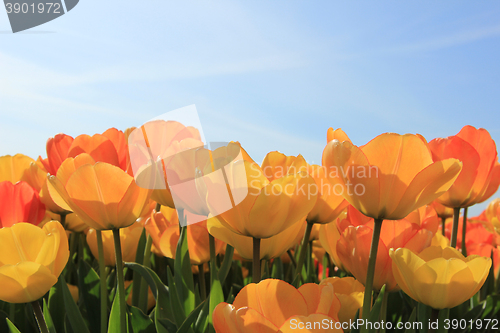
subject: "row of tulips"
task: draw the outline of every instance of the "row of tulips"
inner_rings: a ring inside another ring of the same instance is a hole
[[[197,129],[176,122],[159,120],[123,132],[112,128],[101,134],[72,137],[61,133],[47,141],[47,157],[35,160],[22,154],[0,157],[0,332],[21,332],[266,332],[375,331],[368,323],[423,323],[407,330],[427,332],[438,319],[437,330],[485,331],[499,328],[500,300],[500,199],[494,199],[480,216],[467,218],[467,207],[488,200],[500,186],[500,167],[495,144],[486,130],[465,126],[457,135],[428,142],[420,135],[384,133],[363,146],[355,146],[342,130],[329,129],[321,165],[310,165],[302,158],[270,151],[259,166],[236,141],[213,150],[204,147]],[[351,325],[360,318],[366,325]]]

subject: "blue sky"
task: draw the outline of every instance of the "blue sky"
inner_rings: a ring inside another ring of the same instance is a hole
[[[262,1],[114,1],[81,1],[72,11],[53,21],[22,33],[12,34],[6,13],[0,9],[0,155],[22,153],[33,157],[44,156],[46,139],[62,131],[71,135],[100,133],[110,127],[125,128],[138,125],[160,114],[195,103],[208,141],[239,140],[254,159],[260,161],[268,151],[278,150],[288,155],[303,154],[310,163],[320,163],[328,127],[343,128],[356,145],[361,145],[383,132],[420,133],[429,140],[456,134],[466,124],[487,129],[496,142],[500,142],[500,84],[500,2],[496,1]],[[484,206],[472,207],[472,214],[479,213]]]

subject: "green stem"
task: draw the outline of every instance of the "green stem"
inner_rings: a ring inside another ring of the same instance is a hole
[[[442,227],[442,235],[445,236],[445,230],[446,218],[442,217],[441,219]]]
[[[64,213],[62,214],[60,214],[60,222],[62,226],[66,229],[66,222],[65,224],[66,216],[68,214]]]
[[[369,255],[369,259],[365,287],[362,318],[367,322],[370,315],[372,296],[373,284],[376,262],[377,254],[378,250],[378,246],[381,230],[383,219],[374,219],[374,228],[372,236],[371,246]],[[362,332],[366,330],[363,328]]]
[[[199,271],[198,276],[200,291],[201,301],[204,301],[206,298],[206,287],[204,270],[204,266],[205,265],[201,264],[197,266]]]
[[[13,324],[15,321],[15,316],[16,308],[16,304],[14,303],[9,303],[9,318]]]
[[[452,232],[450,242],[451,240],[450,245],[451,247],[456,248],[457,241],[458,227],[459,220],[460,208],[453,208],[454,210],[453,221]]]
[[[49,333],[49,331],[39,302],[38,303],[38,300],[36,301],[31,302],[36,319],[37,322],[41,333]]]
[[[462,254],[465,256],[467,256],[466,245],[466,237],[467,219],[467,213],[468,207],[465,207],[463,211],[463,217],[462,236],[462,240],[461,244]]]
[[[100,303],[101,310],[100,308],[101,333],[107,333],[107,320],[108,322],[107,313],[107,301],[108,297],[107,288],[107,274],[105,266],[104,257],[103,243],[102,238],[102,230],[96,230],[96,234],[98,250],[99,262],[100,287]]]
[[[117,289],[119,293],[119,303],[120,325],[120,332],[126,332],[127,330],[126,306],[125,299],[124,281],[123,268],[123,262],[121,248],[120,229],[113,229],[114,242],[116,262],[117,284]]]
[[[138,304],[139,308],[143,311],[144,314],[147,314],[148,306],[148,285],[145,280],[142,280],[142,282],[140,285],[139,303]],[[153,241],[151,236],[149,234],[146,243],[144,256],[143,261],[143,266],[148,268],[150,267],[151,255],[151,249]],[[158,203],[157,206],[159,205]]]
[[[299,256],[296,268],[296,275],[299,275],[300,279],[302,279],[302,267],[304,263],[306,256],[310,235],[314,224],[312,223],[307,222],[307,224],[303,240],[301,246],[299,254]]]
[[[209,239],[210,259],[210,268],[211,276],[214,277],[217,272],[215,271],[217,270],[216,261],[215,241],[214,237],[211,234],[210,233],[209,235]],[[211,273],[213,272],[214,274]],[[212,282],[212,277],[211,280]]]
[[[253,238],[253,261],[252,278],[252,282],[255,283],[259,283],[261,278],[260,255],[260,245],[261,239],[257,238]]]
[[[291,262],[296,269],[297,263],[293,254],[292,254],[290,249],[286,251],[288,252],[287,253],[291,261]]]

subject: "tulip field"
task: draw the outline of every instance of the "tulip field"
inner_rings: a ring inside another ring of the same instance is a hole
[[[308,164],[302,156],[287,156],[277,151],[269,152],[261,163],[253,159],[239,142],[228,142],[212,148],[204,144],[197,129],[174,121],[156,120],[122,131],[112,127],[101,134],[72,136],[60,133],[47,140],[46,151],[31,157],[22,154],[0,156],[0,332],[85,333],[128,333],[381,332],[494,332],[500,331],[500,198],[493,198],[500,185],[500,165],[495,144],[487,130],[466,126],[457,134],[444,138],[425,138],[418,134],[383,133],[362,146],[355,146],[343,130],[327,129],[321,165]],[[487,209],[478,216],[469,216],[468,207],[488,201]]]

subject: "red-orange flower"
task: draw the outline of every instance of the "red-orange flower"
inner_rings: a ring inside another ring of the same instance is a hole
[[[434,161],[441,161],[451,158],[457,158],[463,162],[463,166],[462,171],[448,191],[438,198],[439,202],[446,206],[454,208],[468,207],[486,200],[495,192],[498,187],[500,181],[498,173],[496,145],[488,132],[484,129],[477,129],[471,126],[464,126],[457,135],[446,138],[439,138],[432,140],[429,144]]]
[[[0,183],[0,227],[9,227],[18,222],[25,222],[37,225],[40,223],[45,215],[45,206],[41,202],[37,192],[24,181],[17,182],[14,186],[10,181],[4,181]]]
[[[48,139],[46,144],[47,158],[42,160],[40,156],[40,158],[43,165],[46,171],[52,175],[55,175],[63,161],[68,157],[68,152],[71,145],[74,139],[70,136],[60,133]]]
[[[104,162],[120,167],[123,171],[127,169],[127,146],[124,133],[114,128],[110,128],[102,134],[96,134],[92,136],[84,134],[77,136],[72,143],[68,150],[67,157],[75,157],[82,153],[88,153],[95,161]]]
[[[385,283],[388,291],[399,290],[392,272],[392,261],[389,255],[389,249],[403,247],[408,248],[417,253],[430,245],[433,236],[432,232],[406,220],[401,220],[397,221],[383,221],[377,255],[373,285],[373,289],[380,290]],[[343,232],[336,245],[336,249],[340,260],[346,269],[353,274],[356,279],[364,284],[366,280],[368,266],[370,247],[373,231],[373,221],[364,225],[355,226],[348,226]]]

